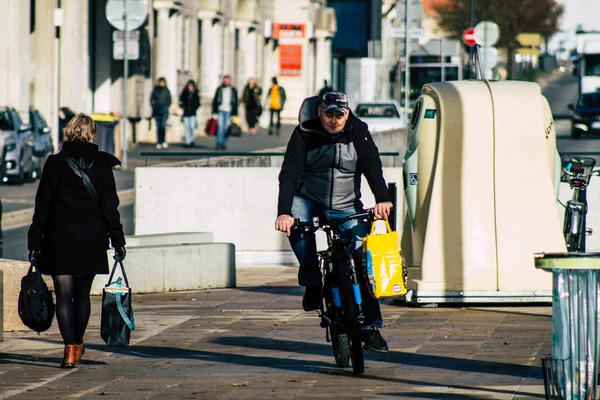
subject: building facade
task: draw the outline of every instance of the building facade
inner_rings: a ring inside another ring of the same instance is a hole
[[[276,75],[289,96],[282,117],[295,120],[301,100],[318,92],[324,79],[331,81],[331,39],[336,31],[335,16],[322,0],[146,0],[148,17],[139,31],[139,58],[128,62],[128,137],[130,142],[155,141],[154,130],[149,119],[151,113],[149,98],[154,84],[159,77],[165,77],[173,97],[172,116],[168,125],[168,142],[182,141],[183,129],[177,115],[177,97],[187,81],[191,79],[198,82],[201,95],[200,121],[209,116],[211,100],[224,75],[231,75],[240,93],[249,77],[255,77],[267,89],[272,77]],[[113,59],[113,40],[115,29],[109,24],[105,13],[107,2],[120,0],[0,0],[0,51],[10,56],[0,59],[0,74],[7,82],[0,86],[0,104],[15,106],[26,120],[29,106],[37,107],[51,124],[57,142],[58,108],[67,106],[76,112],[123,114],[123,61]]]

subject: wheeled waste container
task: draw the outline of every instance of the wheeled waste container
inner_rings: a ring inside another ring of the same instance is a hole
[[[600,352],[599,318],[600,262],[600,253],[549,253],[535,255],[535,264],[536,268],[551,272],[553,277],[552,326],[552,339],[551,356],[542,360],[546,397],[550,399],[572,400],[597,399],[598,367]]]
[[[104,114],[96,113],[94,114],[90,114],[97,126],[97,132],[94,138],[94,143],[98,145],[100,151],[103,151],[115,155],[115,128],[119,121],[117,117],[111,114]]]

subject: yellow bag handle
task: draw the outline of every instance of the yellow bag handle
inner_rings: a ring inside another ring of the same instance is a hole
[[[391,228],[387,219],[383,219],[382,221],[384,221],[387,232],[386,230],[386,234],[387,233],[393,232]],[[376,222],[381,220],[376,220],[372,223],[370,235],[371,234],[372,235],[374,234]]]

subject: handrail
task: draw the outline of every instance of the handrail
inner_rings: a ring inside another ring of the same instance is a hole
[[[208,159],[218,157],[224,157],[228,156],[243,157],[259,156],[268,157],[281,157],[285,156],[285,152],[217,152],[213,151],[209,152],[166,152],[153,151],[149,152],[141,152],[140,156],[145,158],[145,166],[148,166],[148,157],[199,157],[202,159]],[[383,157],[396,157],[400,156],[400,152],[380,152],[379,155]]]
[[[197,156],[206,157],[239,156],[285,156],[285,152],[141,152],[139,156],[146,157],[195,157]],[[401,154],[398,152],[380,152],[379,155],[382,156],[398,156]]]

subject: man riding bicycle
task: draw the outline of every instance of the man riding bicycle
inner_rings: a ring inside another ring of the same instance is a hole
[[[305,289],[302,305],[305,311],[319,310],[322,297],[322,277],[318,263],[316,245],[314,234],[292,230],[296,218],[302,221],[310,221],[314,217],[324,215],[329,218],[342,218],[363,211],[360,188],[361,174],[365,176],[376,200],[374,212],[376,218],[388,218],[392,208],[391,197],[384,179],[378,150],[369,132],[367,124],[358,119],[349,109],[346,95],[339,92],[329,92],[322,97],[318,110],[318,118],[304,122],[296,127],[289,141],[279,177],[278,216],[275,223],[276,230],[286,232],[300,265],[298,281]],[[363,274],[361,249],[362,239],[369,233],[367,223],[352,219],[340,227],[347,237],[349,248],[353,253],[361,288],[365,316],[363,340],[367,349],[375,351],[388,351],[388,346],[379,331],[383,324],[379,303],[369,294]]]

